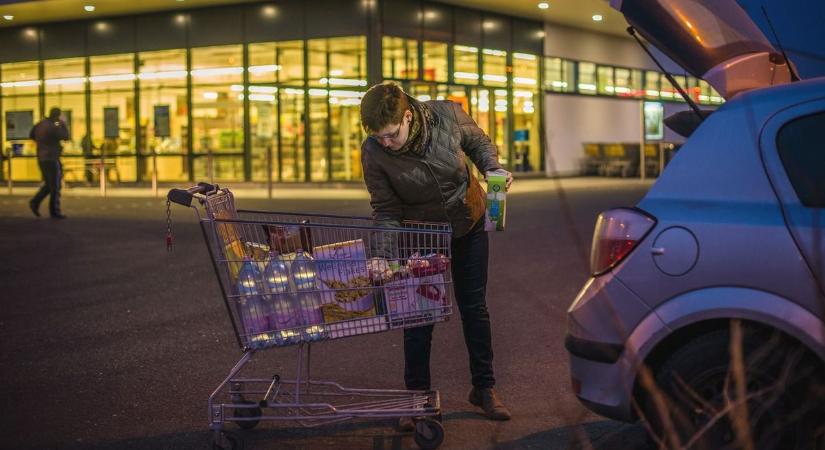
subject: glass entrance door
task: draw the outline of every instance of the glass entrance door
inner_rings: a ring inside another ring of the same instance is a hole
[[[278,90],[279,120],[280,125],[279,144],[280,151],[277,158],[278,181],[305,181],[305,168],[304,145],[305,133],[303,121],[304,108],[304,89],[285,88]]]
[[[470,87],[470,95],[471,115],[481,129],[485,131],[497,148],[499,161],[504,167],[510,169],[510,158],[509,152],[510,144],[508,138],[509,132],[507,90],[482,87]]]
[[[278,88],[270,85],[254,85],[249,87],[251,155],[250,159],[252,180],[260,182],[277,181],[279,165],[277,160],[278,148]]]

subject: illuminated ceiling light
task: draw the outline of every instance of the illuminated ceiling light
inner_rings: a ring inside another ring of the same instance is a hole
[[[96,7],[93,5],[85,5],[84,8],[84,10],[88,12],[92,12],[95,11]]]
[[[333,69],[329,71],[330,76],[335,77],[343,75],[343,70],[339,69]]]
[[[433,20],[437,18],[438,18],[438,13],[435,11],[430,10],[424,12],[424,18],[429,20]]]
[[[141,80],[174,79],[181,79],[186,77],[187,73],[185,70],[179,70],[177,71],[148,72],[143,72],[138,74],[138,78]]]
[[[105,32],[109,30],[109,24],[105,22],[99,22],[95,24],[96,31]]]
[[[8,21],[10,21],[14,19],[14,16],[12,15],[4,15],[3,18]]]
[[[506,56],[506,51],[497,50],[489,49],[483,49],[482,52],[484,54],[494,56]]]
[[[540,2],[542,3],[538,3],[538,5],[537,5],[539,9],[543,9],[544,10],[549,8],[549,3],[545,2]]]
[[[267,5],[267,6],[262,7],[261,12],[264,17],[272,18],[276,16],[277,15],[277,11],[276,7],[271,5]]]
[[[217,99],[219,95],[218,94],[217,92],[207,91],[202,93],[203,98],[213,100]]]
[[[249,72],[253,74],[272,72],[275,72],[281,70],[281,65],[261,65],[257,66],[249,66]]]
[[[535,61],[537,56],[530,54],[515,52],[514,52],[513,55],[514,58],[519,59],[531,61]]]
[[[592,16],[592,20],[596,22],[599,22],[603,20],[603,16],[599,14],[596,14]]]
[[[497,28],[497,24],[495,22],[491,21],[484,21],[482,25],[483,29],[488,30],[493,30]]]
[[[507,81],[507,77],[502,75],[484,74],[482,78],[485,81],[501,82],[503,83]]]
[[[454,72],[454,77],[456,78],[465,79],[478,80],[479,76],[477,73],[461,72]]]
[[[474,53],[478,53],[478,48],[474,47],[459,45],[455,45],[453,50],[460,51]]]

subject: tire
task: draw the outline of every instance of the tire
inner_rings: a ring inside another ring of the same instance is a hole
[[[822,391],[816,392],[812,380],[823,380],[819,366],[802,347],[778,333],[747,326],[742,324],[742,352],[745,370],[747,407],[747,422],[753,447],[758,450],[810,450],[823,448],[816,444],[815,430],[819,424],[817,415],[822,413]],[[655,438],[663,442],[666,448],[673,448],[675,436],[683,448],[717,450],[740,448],[732,418],[736,414],[725,408],[725,398],[736,398],[733,378],[731,374],[730,329],[722,329],[702,335],[690,341],[671,355],[654,374],[656,384],[666,403],[666,413],[676,432],[668,436],[652,395],[644,395],[643,411]]]
[[[257,407],[251,408],[235,408],[233,414],[235,418],[250,418],[261,417],[262,413],[261,407]],[[259,424],[259,420],[244,420],[242,421],[236,421],[235,424],[239,427],[244,430],[250,430],[254,428]],[[242,403],[251,404],[255,403],[247,401]]]
[[[423,450],[435,450],[440,446],[444,439],[444,430],[441,423],[431,418],[426,418],[415,422],[415,429],[414,442]]]

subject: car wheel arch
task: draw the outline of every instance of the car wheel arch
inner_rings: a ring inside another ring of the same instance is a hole
[[[627,340],[627,347],[636,353],[635,362],[631,361],[632,371],[632,395],[635,400],[640,393],[640,371],[642,364],[655,371],[673,351],[698,336],[727,327],[731,320],[738,319],[749,325],[777,331],[801,345],[825,364],[825,322],[807,310],[787,299],[768,292],[738,287],[715,287],[682,294],[659,305],[636,327]],[[759,301],[746,301],[755,298]]]

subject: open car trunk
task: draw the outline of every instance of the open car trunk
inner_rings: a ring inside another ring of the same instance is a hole
[[[743,91],[791,82],[791,73],[788,63],[779,50],[775,49],[746,12],[733,0],[610,0],[611,7],[620,11],[639,34],[694,76],[704,79],[726,100]]]

